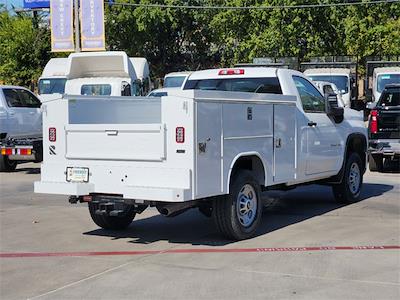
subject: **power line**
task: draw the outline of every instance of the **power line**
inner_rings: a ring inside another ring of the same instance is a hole
[[[181,5],[159,4],[133,3],[109,2],[105,2],[111,5],[115,5],[137,7],[157,8],[184,9],[194,9],[213,10],[211,9],[220,10],[260,10],[283,9],[300,9],[319,8],[334,7],[345,6],[368,5],[380,4],[399,3],[400,0],[377,0],[375,1],[367,1],[335,3],[308,4],[298,5],[282,5],[260,6],[226,6],[192,5]]]

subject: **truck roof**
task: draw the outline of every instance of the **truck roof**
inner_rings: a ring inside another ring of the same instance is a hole
[[[189,75],[188,80],[216,79],[227,78],[250,78],[273,77],[277,77],[277,72],[278,68],[262,67],[256,67],[258,68],[250,67],[245,67],[241,68],[233,68],[211,69],[203,70],[194,72]],[[226,75],[220,75],[220,71],[226,71],[229,70],[242,70],[244,74]]]
[[[66,72],[67,79],[72,79],[86,77],[120,77],[136,79],[137,78],[135,70],[126,53],[122,51],[110,51],[106,52],[89,52],[73,53],[68,56],[68,64]]]
[[[179,72],[172,72],[165,75],[164,78],[166,78],[172,76],[186,76],[191,74],[193,72],[189,71],[183,71]]]
[[[68,58],[51,58],[47,63],[42,73],[41,78],[58,77],[65,77],[66,73],[66,69],[68,61]]]
[[[307,76],[314,75],[350,75],[351,71],[350,69],[344,68],[311,68],[304,71],[304,72]]]
[[[400,73],[400,67],[382,67],[380,68],[375,68],[374,71],[374,75],[384,73]]]

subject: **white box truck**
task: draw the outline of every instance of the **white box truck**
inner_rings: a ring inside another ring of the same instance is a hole
[[[272,68],[236,68],[199,71],[190,74],[182,90],[176,90],[161,98],[132,98],[71,96],[44,104],[43,108],[44,136],[44,161],[41,167],[41,180],[35,183],[35,192],[42,193],[70,195],[70,202],[88,202],[91,217],[98,226],[107,229],[121,229],[130,225],[136,213],[141,213],[147,206],[155,206],[163,215],[172,216],[196,206],[205,214],[214,218],[221,233],[232,239],[244,239],[254,236],[260,223],[262,210],[261,191],[271,189],[290,189],[302,184],[317,183],[331,185],[336,199],[342,202],[356,201],[360,197],[363,175],[366,165],[367,136],[361,112],[337,106],[337,99],[333,97],[325,99],[319,90],[301,73],[293,70]]]

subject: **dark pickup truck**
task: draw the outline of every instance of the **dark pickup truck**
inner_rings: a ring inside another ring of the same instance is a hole
[[[387,85],[383,91],[379,100],[374,108],[372,109],[369,120],[369,167],[370,171],[383,171],[383,165],[384,159],[392,159],[399,163],[400,153],[400,83],[396,84]]]

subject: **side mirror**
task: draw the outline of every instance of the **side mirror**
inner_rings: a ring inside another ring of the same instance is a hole
[[[343,107],[339,107],[338,104],[337,94],[329,94],[325,96],[325,106],[326,114],[334,119],[336,123],[339,123],[343,121],[344,115],[344,111]]]

